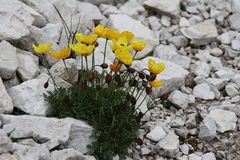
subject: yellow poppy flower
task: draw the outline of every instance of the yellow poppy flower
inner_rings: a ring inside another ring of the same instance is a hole
[[[148,67],[150,72],[154,74],[158,74],[162,72],[165,68],[165,65],[162,63],[155,63],[154,59],[150,58],[148,62]]]
[[[95,46],[93,45],[88,45],[80,43],[76,43],[78,44],[71,44],[69,45],[72,50],[79,56],[88,56],[92,53],[95,48]]]
[[[85,35],[81,33],[76,33],[75,36],[76,40],[80,43],[82,43],[90,45],[94,43],[97,39],[97,35],[95,34]]]
[[[132,47],[135,51],[141,51],[145,48],[146,44],[146,42],[142,40],[137,39],[133,39],[131,43]]]
[[[151,87],[161,87],[163,83],[163,81],[161,80],[157,80],[153,81],[150,81],[149,84]]]
[[[42,54],[46,54],[51,50],[52,46],[52,44],[50,43],[41,43],[37,46],[34,44],[32,44],[32,48],[33,48],[35,53]]]
[[[128,48],[126,47],[127,48],[123,48],[115,51],[116,58],[123,63],[127,65],[128,65],[132,64],[133,60],[133,57],[131,53],[130,53]]]
[[[112,40],[117,40],[119,37],[120,33],[116,30],[108,28],[106,28],[106,34],[104,38]]]
[[[58,59],[64,59],[70,56],[71,50],[70,48],[65,48],[61,49],[58,53],[58,51],[54,51],[49,55],[52,57]]]
[[[112,40],[113,43],[114,44],[110,45],[113,51],[115,51],[122,48],[127,46],[128,45],[128,41],[124,38],[120,38],[117,40]],[[128,46],[129,50],[131,47],[132,46]]]
[[[127,31],[123,31],[120,35],[119,37],[124,38],[128,41],[130,41],[134,36],[135,35],[131,32]]]
[[[100,38],[101,37],[105,38],[105,36],[107,32],[106,27],[102,25],[98,24],[100,25],[96,26],[94,31],[96,35],[97,34]]]

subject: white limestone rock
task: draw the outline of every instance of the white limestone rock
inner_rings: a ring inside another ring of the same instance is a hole
[[[153,49],[154,47],[158,45],[158,42],[159,40],[156,34],[147,27],[145,26],[140,22],[126,15],[122,14],[111,14],[109,17],[109,22],[111,27],[116,29],[120,31],[121,32],[126,30],[132,32],[135,36],[137,38],[142,39],[148,42],[148,43],[145,49],[137,54],[136,58],[143,58],[147,56]]]
[[[235,13],[237,14],[233,14],[229,16],[228,21],[231,29],[238,31],[240,31],[240,13]]]
[[[198,85],[194,87],[193,91],[193,95],[197,98],[199,98],[207,100],[211,100],[215,98],[214,92],[211,91],[209,85],[206,83],[201,83],[203,84],[198,84]]]
[[[182,27],[186,27],[190,26],[190,24],[188,20],[184,17],[181,17],[179,22],[179,26]]]
[[[26,138],[32,138],[36,141],[44,142],[50,140],[58,140],[61,145],[68,146],[72,148],[75,147],[75,149],[83,153],[87,153],[87,145],[91,143],[90,134],[91,136],[92,128],[84,122],[79,120],[77,120],[70,118],[59,119],[55,118],[49,118],[37,116],[25,115],[20,116],[8,115],[0,115],[0,119],[2,120],[3,124],[3,128],[10,126],[15,129],[10,133],[10,137],[15,139]],[[81,147],[77,146],[70,146],[74,143],[80,143]]]
[[[231,5],[233,13],[240,13],[239,9],[240,7],[239,1],[237,0],[232,0],[231,3]]]
[[[153,9],[157,11],[160,15],[165,15],[173,17],[175,17],[179,14],[180,10],[180,0],[167,0],[169,1],[161,0],[148,0],[144,2],[144,7]]]
[[[17,60],[16,48],[12,46],[9,42],[5,41],[1,41],[0,44],[0,77],[4,79],[9,79],[13,78],[16,74],[16,71],[19,65],[18,58]]]
[[[15,107],[25,112],[26,113],[34,115],[40,115],[45,116],[49,113],[50,107],[44,99],[43,94],[45,93],[46,95],[47,91],[53,91],[54,87],[52,80],[50,78],[48,88],[44,88],[44,84],[48,81],[49,77],[47,74],[43,73],[34,79],[26,81],[20,84],[9,89],[8,88],[8,93],[12,100]],[[66,82],[59,78],[55,78],[55,82],[56,82],[58,86],[66,87],[70,87],[69,83]]]
[[[228,96],[233,97],[239,94],[238,87],[235,83],[229,83],[225,86],[225,90]]]
[[[0,154],[2,154],[6,153],[11,152],[13,151],[13,147],[11,139],[9,138],[5,132],[1,129],[0,130]]]
[[[183,110],[187,109],[189,101],[189,96],[187,94],[180,92],[182,91],[175,90],[177,91],[173,91],[169,96],[168,99],[171,103],[175,105],[179,108],[183,109]]]
[[[240,116],[240,105],[231,103],[232,102],[224,102],[226,101],[223,102],[219,105],[214,105],[209,107],[210,112],[212,110],[218,109],[227,110],[228,110],[235,113],[237,116]]]
[[[216,160],[215,154],[211,152],[207,153],[206,153],[202,156],[202,160]]]
[[[158,46],[154,49],[153,56],[164,60],[173,62],[178,65],[184,68],[189,68],[190,64],[191,58],[190,58],[186,56],[179,55],[175,50],[175,48],[167,45],[162,45],[162,44]]]
[[[150,16],[149,18],[148,16],[148,21],[151,29],[155,31],[160,30],[161,26],[161,24],[159,18],[155,16]]]
[[[202,160],[202,157],[197,155],[198,154],[193,153],[189,155],[189,160]]]
[[[157,126],[149,132],[146,136],[147,138],[153,141],[157,142],[162,139],[167,135],[165,131],[162,127],[158,126]]]
[[[191,43],[195,45],[202,45],[207,44],[215,40],[218,35],[216,26],[212,23],[207,21],[204,21],[204,22],[193,25],[187,28],[182,28],[181,31],[187,38],[191,39]]]
[[[136,0],[130,0],[128,1],[122,5],[119,9],[122,13],[126,14],[133,17],[135,16],[135,17],[140,13],[144,12],[145,10],[143,6]]]
[[[235,51],[240,51],[240,40],[233,40],[232,39],[231,44],[232,49],[237,50]]]
[[[217,127],[217,131],[221,133],[223,133],[230,130],[234,130],[236,126],[237,118],[235,113],[234,112],[218,109],[214,109],[216,110],[211,110],[209,114],[206,118],[210,118],[215,121]]]
[[[226,83],[227,85],[227,80],[218,78],[208,78],[207,77],[206,82],[214,86],[219,90],[220,90],[225,87]]]
[[[94,160],[96,159],[92,156],[86,156],[82,154],[82,153],[75,150],[71,148],[66,148],[68,149],[56,150],[52,152],[51,151],[51,156],[49,160],[65,160],[74,159],[79,160],[77,159],[82,160]]]
[[[199,63],[198,63],[194,71],[195,74],[199,77],[204,78],[208,77],[210,73],[210,69],[209,65],[205,62],[201,62]]]
[[[8,94],[2,81],[1,76],[0,78],[0,100],[1,98],[0,103],[0,113],[11,113],[13,110],[13,103],[11,98]]]
[[[171,132],[166,135],[164,139],[160,140],[158,144],[157,145],[158,150],[159,154],[164,156],[175,157],[175,155],[179,153],[179,141],[178,136],[173,132]]]
[[[180,145],[179,147],[182,153],[186,155],[188,155],[189,151],[189,146],[188,145],[184,143],[185,144]]]
[[[24,36],[26,36],[30,34],[28,27],[32,25],[38,26],[39,27],[43,27],[46,23],[46,19],[34,10],[23,3],[17,0],[12,0],[4,1],[6,0],[1,0],[0,3],[0,20],[1,24],[0,29],[0,40],[15,40],[19,39]]]
[[[188,43],[188,39],[181,35],[179,36],[174,36],[169,38],[168,41],[170,43],[174,44],[178,49],[182,47],[186,47]]]
[[[78,79],[79,75],[77,67],[77,63],[75,59],[66,59],[65,61],[66,65],[66,69],[64,63],[62,60],[53,65],[51,69],[50,70],[51,74],[55,75],[66,81],[70,83],[76,83]]]
[[[217,132],[217,128],[216,124],[214,120],[210,118],[204,118],[204,119],[201,125],[200,126],[198,136],[200,139],[207,140],[213,139],[216,135],[217,134],[216,130]]]
[[[164,63],[165,65],[165,70],[157,76],[156,80],[163,80],[163,86],[159,88],[154,88],[153,91],[153,95],[155,96],[159,96],[165,93],[178,89],[182,86],[183,86],[185,82],[185,78],[188,74],[188,71],[182,68],[181,66],[177,65],[174,63],[167,61],[154,57],[148,56],[150,57],[143,58],[145,59],[135,61],[132,66],[133,67],[140,71],[148,67],[148,60],[151,58],[155,60],[157,64],[158,63]]]
[[[15,86],[19,85],[21,82],[21,81],[16,75],[15,77],[7,80],[4,80],[3,85],[4,83],[5,88],[8,89]]]

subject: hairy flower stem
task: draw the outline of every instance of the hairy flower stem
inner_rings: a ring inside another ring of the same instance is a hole
[[[43,54],[43,58],[45,61],[47,66],[47,70],[48,74],[51,78],[53,81],[55,89],[56,87],[57,89],[57,85],[51,73],[50,72],[49,67],[50,69],[50,66],[45,56]]]
[[[139,51],[136,51],[133,57],[133,61],[134,60],[138,52]]]
[[[107,47],[108,39],[106,39],[105,44],[104,52],[104,56],[103,63],[105,63],[106,55],[106,51]]]

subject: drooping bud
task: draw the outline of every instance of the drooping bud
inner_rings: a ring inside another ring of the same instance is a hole
[[[139,145],[143,145],[143,142],[141,138],[136,138],[135,142]]]
[[[107,74],[105,79],[106,83],[110,83],[112,80],[112,76],[109,74]]]
[[[156,78],[156,74],[151,74],[148,80],[150,81],[154,81]]]
[[[150,87],[146,87],[146,93],[149,94],[147,95],[152,94],[152,89]]]
[[[145,79],[145,74],[143,72],[139,72],[139,76],[141,79]]]
[[[88,79],[89,81],[93,81],[94,79],[94,74],[90,72],[89,74],[88,72]]]
[[[167,93],[165,93],[161,95],[160,98],[162,100],[167,100],[169,96],[169,94]]]
[[[127,70],[128,72],[133,74],[136,70],[133,68],[128,68]]]
[[[45,89],[48,88],[49,85],[48,80],[45,84],[44,82],[44,87]]]
[[[100,65],[103,69],[104,69],[108,68],[108,64],[104,63]]]

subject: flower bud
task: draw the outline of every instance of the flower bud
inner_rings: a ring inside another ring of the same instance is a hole
[[[135,142],[139,145],[143,145],[143,142],[141,138],[136,138]]]
[[[118,73],[115,77],[115,81],[119,83],[121,83],[122,79],[121,81],[121,77]]]
[[[93,81],[94,79],[94,74],[92,73],[88,73],[88,79],[89,81]]]
[[[133,68],[128,68],[127,70],[128,72],[133,74],[136,70]]]
[[[156,74],[151,74],[148,80],[150,81],[154,81],[156,78]]]
[[[105,63],[101,64],[100,66],[104,69],[108,68],[108,65]]]
[[[145,74],[143,72],[139,72],[139,76],[141,79],[145,79]]]
[[[45,89],[48,88],[49,85],[48,80],[45,84],[44,82],[44,87]]]
[[[146,87],[146,93],[149,94],[147,95],[152,94],[152,89],[150,87]]]
[[[167,100],[169,96],[169,94],[167,93],[165,93],[161,95],[160,98],[162,100]]]
[[[87,90],[88,87],[86,82],[83,82],[80,87],[82,87],[80,88],[84,91]]]
[[[112,76],[109,74],[107,74],[105,79],[106,83],[110,83],[112,80]]]

